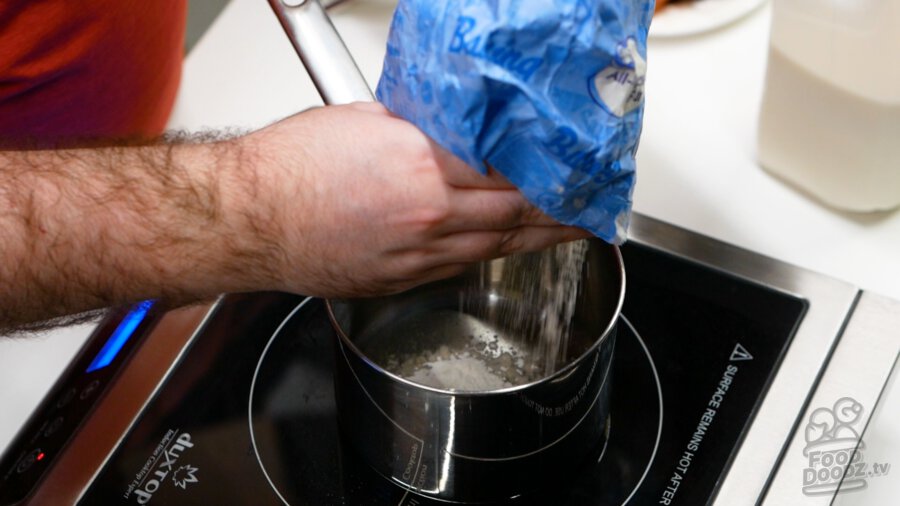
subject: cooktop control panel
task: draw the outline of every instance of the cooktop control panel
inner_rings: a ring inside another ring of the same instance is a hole
[[[96,329],[76,358],[62,375],[0,459],[0,505],[15,504],[27,496],[96,404],[140,340],[152,327],[163,312],[154,301],[149,300],[111,312]]]

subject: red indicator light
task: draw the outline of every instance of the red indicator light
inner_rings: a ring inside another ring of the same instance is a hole
[[[45,457],[45,453],[42,452],[38,454],[35,459],[37,460],[35,461],[40,461]]]

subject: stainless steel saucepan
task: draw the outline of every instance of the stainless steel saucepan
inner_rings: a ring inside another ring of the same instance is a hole
[[[535,344],[515,328],[527,322],[510,323],[508,319],[494,316],[508,314],[512,308],[526,320],[541,318],[542,308],[524,308],[520,273],[538,267],[552,251],[524,254],[474,265],[465,274],[388,297],[328,301],[329,314],[336,330],[336,400],[343,441],[379,473],[395,483],[421,495],[452,502],[487,502],[511,498],[563,479],[602,447],[608,423],[610,378],[616,326],[624,297],[624,268],[619,248],[592,238],[587,251],[566,360],[556,372],[515,385],[483,390],[425,386],[387,368],[388,357],[431,344],[452,343],[462,336],[490,332],[508,349],[530,349]],[[273,8],[327,105],[374,100],[371,92],[321,5],[315,0],[269,0]]]

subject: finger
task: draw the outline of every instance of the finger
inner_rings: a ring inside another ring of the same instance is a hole
[[[433,267],[424,272],[420,278],[416,280],[422,284],[449,278],[463,273],[467,268],[471,267],[471,263],[457,263],[453,264],[444,264]]]
[[[456,263],[454,264],[437,264],[420,270],[414,274],[395,281],[386,289],[379,290],[376,294],[380,294],[385,295],[399,293],[424,284],[445,279],[461,274],[467,269],[471,267],[472,263]]]
[[[458,232],[484,230],[505,230],[525,226],[554,226],[560,224],[531,204],[516,190],[458,189],[450,193],[449,202],[451,213],[442,231],[454,233]]]
[[[445,180],[449,185],[459,188],[498,189],[512,189],[516,188],[499,171],[489,166],[487,174],[482,174],[449,151],[432,142],[432,148],[433,154],[441,169]]]
[[[453,234],[438,240],[433,247],[439,252],[437,258],[438,264],[450,264],[482,261],[509,255],[515,253],[539,251],[559,243],[592,237],[590,233],[580,228],[567,226],[525,226],[503,231],[476,231]]]

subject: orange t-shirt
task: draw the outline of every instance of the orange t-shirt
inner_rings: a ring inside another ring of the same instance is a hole
[[[55,142],[73,138],[144,137],[155,136],[163,130],[175,98],[180,77],[187,0],[155,0],[136,2],[117,0],[1,0],[0,5],[0,144],[26,139],[42,142]]]

